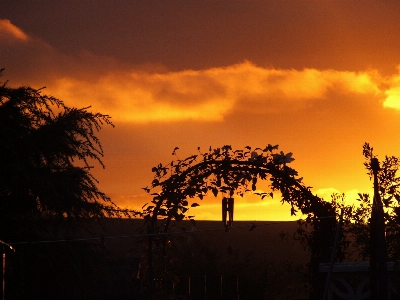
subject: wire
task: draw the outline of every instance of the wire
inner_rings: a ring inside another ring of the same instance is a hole
[[[104,237],[104,239],[113,239],[134,238],[154,236],[165,236],[173,234],[173,235],[180,234],[192,234],[201,232],[218,231],[222,230],[227,231],[227,230],[236,229],[249,228],[250,225],[242,226],[221,227],[215,228],[205,229],[199,230],[195,229],[191,231],[174,231],[166,233],[143,234],[114,236]],[[0,240],[0,243],[7,245],[13,249],[11,245],[36,244],[54,243],[69,242],[74,242],[87,241],[100,240],[101,242],[102,237],[95,237],[91,238],[86,238],[68,239],[50,240],[30,241],[12,242],[6,243]],[[257,227],[276,225],[285,223],[303,221],[303,219],[292,221],[278,221],[274,222],[270,221],[262,221],[264,222],[269,222],[265,224],[255,224],[254,222],[250,222],[251,227],[250,228],[252,230]],[[321,217],[317,219],[321,219],[334,218],[334,216],[329,216],[325,217]]]

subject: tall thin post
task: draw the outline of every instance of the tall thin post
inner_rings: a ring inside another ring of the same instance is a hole
[[[240,296],[239,295],[239,278],[237,274],[236,282],[236,286],[237,296],[237,300],[239,300]]]
[[[15,249],[9,244],[1,240],[0,241],[2,252],[2,256],[1,260],[2,264],[2,299],[4,300],[5,298],[5,289],[6,281],[5,277],[6,271],[6,250],[8,249],[13,251],[14,253],[15,251]]]
[[[4,247],[1,248],[3,248],[2,259],[2,299],[4,300],[5,298],[5,279],[6,263],[6,254],[4,250]]]
[[[189,300],[191,296],[191,278],[192,277],[188,276],[188,288]]]
[[[344,209],[342,209],[341,212],[338,226],[337,227],[334,243],[331,255],[330,263],[329,267],[329,271],[326,278],[325,287],[324,291],[323,300],[326,300],[328,296],[329,286],[330,286],[331,276],[333,270],[334,260],[335,262],[335,257],[338,241],[340,236],[340,232],[342,224],[343,219]]]
[[[220,294],[221,300],[223,299],[223,277],[221,274],[220,281]]]
[[[204,288],[205,298],[204,299],[206,300],[207,298],[207,276],[204,276]]]
[[[382,300],[387,300],[389,296],[388,285],[387,262],[387,254],[384,218],[383,206],[379,192],[378,173],[380,169],[378,158],[371,158],[371,170],[373,171],[374,181],[374,195],[372,209],[371,213],[370,228],[370,272],[371,294],[371,299]]]

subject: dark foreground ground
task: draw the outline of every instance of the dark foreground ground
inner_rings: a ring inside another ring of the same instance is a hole
[[[196,228],[193,229],[190,222],[181,222],[182,226],[178,226],[172,230],[177,233],[176,236],[194,237],[217,253],[220,258],[230,260],[234,257],[246,258],[260,262],[266,260],[279,263],[287,261],[295,263],[307,263],[309,259],[309,253],[305,251],[301,245],[292,239],[282,239],[280,235],[281,232],[289,233],[290,237],[297,228],[297,222],[241,221],[235,221],[230,229],[226,231],[221,221],[196,221]],[[143,225],[143,220],[137,219],[134,220],[118,219],[106,224],[107,231],[102,231],[98,230],[95,234],[99,235],[103,233],[106,243],[107,248],[120,256],[124,256],[130,252],[136,256],[140,256],[142,248],[135,243]],[[186,227],[186,231],[182,232],[181,227]],[[250,230],[253,224],[257,225],[254,229]]]
[[[296,222],[258,222],[236,221],[228,231],[224,229],[221,221],[196,221],[196,229],[188,222],[180,223],[174,230],[175,243],[172,247],[172,254],[167,271],[173,276],[167,280],[161,277],[159,283],[164,294],[160,294],[160,299],[204,299],[304,299],[307,295],[306,265],[309,260],[309,255],[300,244],[292,239],[283,240],[280,235],[281,231],[293,235],[297,227]],[[6,286],[5,299],[143,299],[143,287],[138,277],[143,276],[139,269],[144,251],[144,243],[140,242],[143,220],[107,220],[105,228],[95,227],[90,235],[86,234],[79,236],[86,241],[76,241],[72,238],[67,242],[17,244],[15,253],[7,253],[5,282]],[[175,294],[175,298],[167,297]],[[253,224],[257,226],[251,230]]]

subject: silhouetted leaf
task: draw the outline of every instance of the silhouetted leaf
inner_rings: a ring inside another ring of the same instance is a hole
[[[172,153],[172,155],[175,155],[177,150],[179,150],[179,147],[175,147]]]
[[[296,209],[293,207],[291,207],[291,215],[295,215],[296,213]]]

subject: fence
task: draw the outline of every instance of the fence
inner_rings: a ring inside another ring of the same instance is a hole
[[[177,277],[178,281],[174,283],[164,283],[161,279],[158,283],[158,286],[165,296],[171,295],[185,299],[228,299],[232,300],[236,299],[240,300],[240,293],[245,287],[245,283],[241,287],[240,276],[186,276],[184,277]]]

